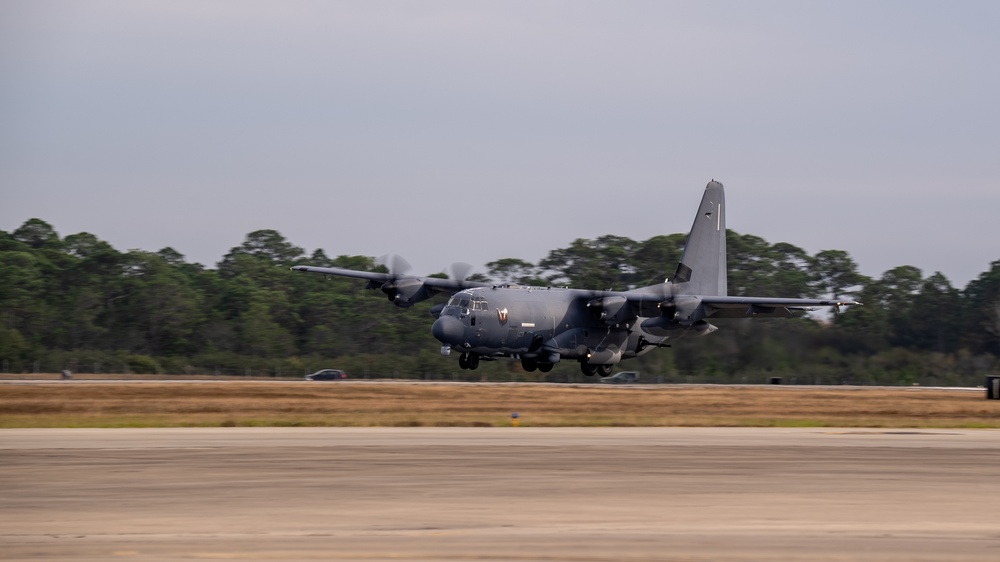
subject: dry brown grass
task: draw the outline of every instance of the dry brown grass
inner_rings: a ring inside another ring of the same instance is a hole
[[[593,385],[437,384],[381,382],[313,383],[279,382],[167,383],[150,382],[121,384],[97,382],[61,384],[0,385],[0,427],[158,427],[209,426],[510,426],[511,412],[519,412],[521,426],[806,426],[829,427],[1000,427],[1000,401],[985,401],[983,393],[955,390],[862,388],[844,389],[796,387],[680,387],[664,385],[639,388],[622,388]]]

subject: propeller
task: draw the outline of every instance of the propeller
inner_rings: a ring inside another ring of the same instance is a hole
[[[377,262],[387,268],[390,275],[396,277],[404,275],[413,269],[407,260],[398,254],[387,254],[380,257]]]
[[[427,278],[414,276],[409,273],[412,267],[404,258],[395,254],[388,254],[379,258],[377,262],[389,271],[384,281],[375,281],[371,283],[372,288],[379,288],[387,297],[389,301],[400,307],[407,308],[418,302],[428,299],[445,289],[432,283],[429,287]],[[463,282],[472,272],[472,265],[457,262],[448,268],[448,277],[454,281]]]
[[[460,281],[466,280],[472,272],[474,268],[471,264],[461,262],[457,262],[452,264],[447,268],[447,272],[449,279]]]
[[[413,284],[400,279],[410,271],[412,267],[403,257],[396,254],[388,254],[380,257],[377,262],[387,268],[390,276],[389,280],[383,283],[380,288],[383,293],[385,293],[389,301],[401,306],[409,306],[409,303],[405,304],[400,300],[401,294],[401,290]]]

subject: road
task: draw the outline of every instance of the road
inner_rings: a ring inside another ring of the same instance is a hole
[[[1000,430],[906,430],[719,428],[202,428],[193,429],[0,429],[0,558],[7,560],[486,560],[885,561],[906,560],[993,561],[1000,559]]]

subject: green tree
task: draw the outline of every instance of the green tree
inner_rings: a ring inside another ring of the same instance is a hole
[[[631,256],[631,261],[635,269],[635,286],[646,286],[661,283],[674,275],[686,240],[686,235],[680,234],[655,236],[635,246]]]
[[[776,267],[770,282],[770,294],[785,296],[793,298],[809,298],[815,295],[812,288],[813,278],[810,270],[811,260],[806,251],[789,243],[780,242],[771,246],[771,251]]]
[[[123,254],[115,251],[111,245],[86,232],[65,237],[63,251],[73,258],[72,263],[62,274],[63,282],[61,290],[66,296],[66,319],[69,325],[68,340],[61,344],[69,349],[100,348],[110,344],[107,313],[109,308],[121,296],[116,291],[115,284],[122,267]]]
[[[513,283],[531,285],[547,285],[545,281],[539,278],[538,270],[534,264],[517,258],[504,258],[486,264],[488,271],[488,275],[501,283],[508,284]]]
[[[991,263],[989,271],[983,273],[976,279],[969,283],[964,292],[965,302],[965,320],[964,341],[976,352],[1000,355],[1000,259]]]
[[[12,233],[12,238],[34,249],[52,249],[57,250],[61,248],[61,241],[59,236],[50,224],[40,219],[32,218],[27,221],[20,227]]]
[[[275,267],[290,267],[303,257],[304,251],[300,248],[289,243],[281,234],[274,230],[258,230],[248,234],[243,243],[239,246],[232,248],[218,265],[219,273],[225,278],[234,277],[241,274],[259,274]]]
[[[858,272],[856,262],[843,250],[824,250],[817,253],[812,260],[811,269],[811,276],[814,281],[817,294],[825,295],[835,299],[854,294],[853,288],[860,286],[866,282],[866,278]]]
[[[291,334],[280,325],[272,319],[272,314],[266,302],[255,299],[250,303],[249,307],[239,318],[239,326],[240,350],[244,353],[250,355],[270,358],[286,356],[294,352],[294,343]]]
[[[938,271],[935,274],[924,280],[909,312],[909,329],[911,336],[911,345],[919,349],[935,351],[939,353],[954,353],[958,351],[963,327],[961,293],[952,286],[946,277]]]
[[[739,296],[768,296],[773,294],[772,281],[777,271],[770,245],[762,238],[751,235],[741,235],[731,230],[727,230],[727,248],[728,290],[730,295]]]
[[[637,279],[637,270],[631,262],[631,254],[636,246],[635,242],[625,237],[606,235],[595,240],[577,239],[567,248],[553,250],[539,265],[540,269],[551,272],[547,279],[554,285],[567,285],[578,288],[589,289],[613,289],[622,290],[632,288]]]
[[[888,318],[889,342],[894,345],[909,346],[913,345],[913,332],[911,323],[914,305],[923,281],[922,273],[918,268],[911,266],[899,266],[885,272],[879,281],[882,292],[881,306],[885,308]]]
[[[362,280],[302,274],[287,269],[301,263],[361,270],[384,270],[368,256],[329,257],[320,249],[308,256],[274,230],[255,231],[223,257],[215,270],[188,262],[175,250],[120,252],[86,231],[61,239],[49,223],[33,218],[12,234],[0,230],[0,359],[13,369],[29,369],[36,360],[52,369],[76,363],[128,364],[132,370],[177,372],[190,363],[238,370],[282,367],[288,373],[335,364],[373,374],[440,373],[454,370],[454,362],[440,357],[429,327],[430,300],[406,310],[387,305],[384,295]],[[926,278],[913,266],[894,267],[875,280],[861,276],[847,252],[828,249],[811,258],[801,247],[728,231],[730,293],[767,296],[855,295],[866,304],[834,317],[833,326],[808,319],[764,321],[719,321],[724,329],[706,339],[684,338],[671,351],[648,354],[635,363],[651,377],[720,382],[761,381],[771,375],[798,377],[813,382],[928,382],[970,384],[1000,366],[1000,260],[960,292],[940,272]],[[680,233],[638,242],[612,234],[593,240],[581,239],[551,253],[538,265],[513,257],[488,263],[490,274],[505,282],[546,284],[549,276],[555,283],[594,289],[625,289],[657,283],[672,275],[686,240]],[[485,364],[478,373],[512,375],[516,363]],[[573,365],[558,365],[552,376],[573,372]]]

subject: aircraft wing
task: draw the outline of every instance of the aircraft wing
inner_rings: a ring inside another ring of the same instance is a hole
[[[294,266],[289,269],[295,271],[317,273],[327,275],[349,277],[363,279],[378,282],[387,282],[392,276],[387,273],[359,271],[340,268],[333,268],[309,266]]]
[[[660,316],[652,315],[641,323],[641,328],[644,332],[657,336],[669,336],[671,331],[684,327],[692,329],[700,335],[710,333],[717,328],[705,320],[724,318],[789,318],[800,316],[802,312],[812,310],[818,307],[834,307],[860,305],[857,301],[841,301],[829,299],[814,299],[696,295],[676,295],[671,299],[659,304]]]
[[[751,297],[717,296],[700,296],[700,303],[704,306],[706,317],[723,318],[732,318],[760,316],[765,317],[795,317],[794,311],[806,311],[813,310],[817,307],[833,307],[862,305],[856,301],[841,301],[829,299],[814,299]]]
[[[452,293],[469,288],[492,286],[492,284],[461,279],[445,279],[433,277],[427,277],[324,267],[306,266],[293,266],[290,270],[311,273],[317,273],[325,275],[364,279],[368,281],[367,288],[382,290],[393,303],[402,307],[408,307],[415,303],[429,298],[437,294]]]
[[[834,307],[860,305],[857,301],[841,301],[830,299],[813,299],[672,294],[668,286],[648,287],[626,292],[615,292],[611,291],[587,294],[581,291],[582,297],[587,299],[587,308],[598,314],[610,325],[638,317],[655,317],[664,316],[671,321],[695,320],[703,318],[788,317],[798,316],[797,312],[814,310],[818,307]]]

